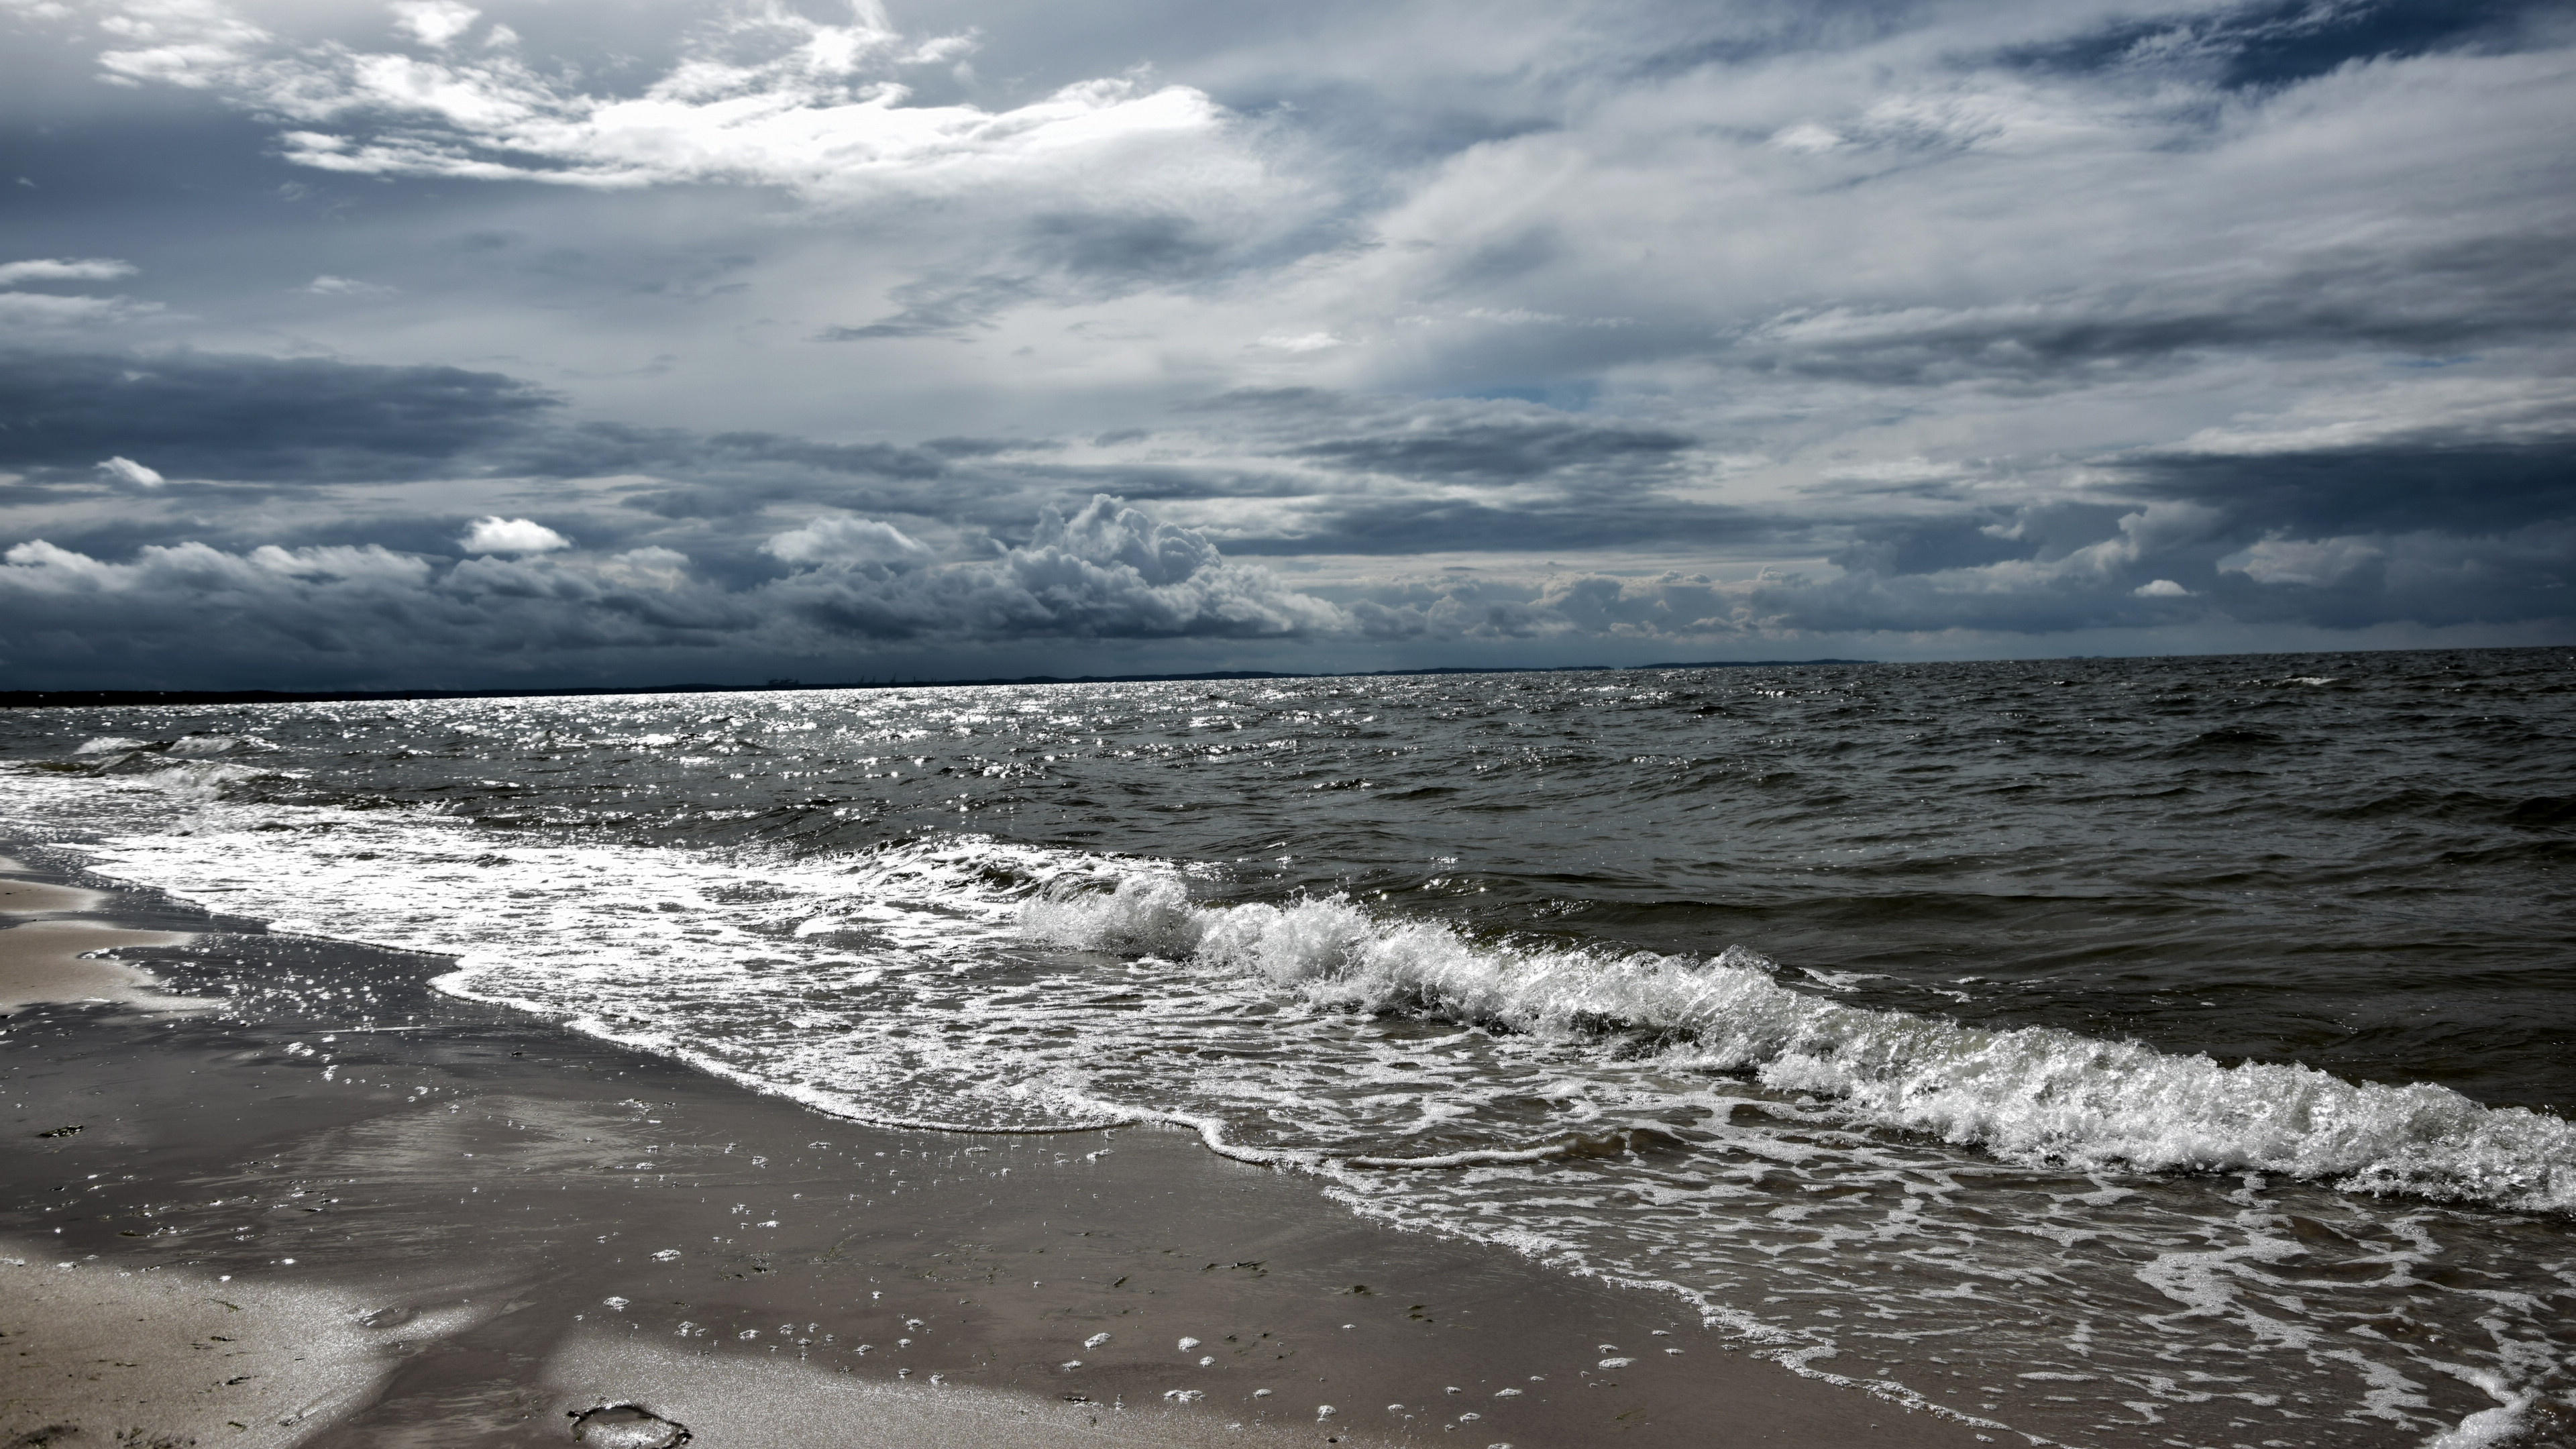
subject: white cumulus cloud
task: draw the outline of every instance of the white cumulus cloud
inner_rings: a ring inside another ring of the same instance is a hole
[[[1336,604],[1288,589],[1267,569],[1226,560],[1203,535],[1156,519],[1110,495],[1098,495],[1070,517],[1046,510],[1028,545],[1006,549],[999,557],[904,571],[810,568],[766,587],[762,593],[820,632],[896,640],[932,637],[1228,638],[1301,637],[1347,632],[1351,617]]]
[[[571,541],[550,528],[525,518],[505,519],[495,515],[475,519],[460,542],[468,552],[480,554],[529,554],[569,548]]]
[[[798,528],[772,536],[761,546],[763,551],[791,564],[907,563],[928,560],[931,550],[893,526],[876,520],[841,518],[817,518]]]
[[[98,472],[109,480],[145,488],[160,487],[167,479],[156,470],[123,456],[114,456],[95,465]]]

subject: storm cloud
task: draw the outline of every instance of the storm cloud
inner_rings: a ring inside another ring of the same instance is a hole
[[[1280,640],[1351,631],[1349,616],[1334,604],[1289,590],[1267,571],[1228,562],[1205,538],[1099,496],[1071,515],[1043,512],[1028,543],[983,558],[942,559],[890,526],[870,521],[820,520],[771,539],[767,548],[789,567],[782,576],[738,589],[704,576],[685,555],[659,546],[558,556],[568,542],[528,520],[478,519],[468,531],[466,559],[445,560],[372,547],[260,547],[236,554],[199,543],[142,547],[130,560],[104,561],[37,539],[0,553],[0,604],[20,627],[9,663],[31,654],[75,675],[129,657],[149,658],[164,677],[206,683],[285,653],[309,676],[344,685],[471,677],[471,669],[562,668],[566,654],[620,658],[672,650],[675,665],[726,663],[712,652],[780,661],[889,645],[1195,638]]]
[[[0,255],[0,667],[18,685],[674,679],[1596,662],[1682,657],[1929,656],[2541,642],[2576,638],[2576,205],[2563,142],[2576,118],[2576,33],[2551,4],[2177,0],[2162,5],[1318,2],[1290,13],[1115,0],[1075,13],[973,0],[924,16],[871,3],[413,6],[97,0],[0,9],[0,115],[15,156],[12,254]]]
[[[283,482],[429,477],[464,456],[522,436],[557,401],[543,390],[508,375],[439,366],[369,366],[327,359],[218,356],[186,352],[159,354],[0,353],[0,467],[43,473],[86,471],[106,457],[130,455],[165,477]]]

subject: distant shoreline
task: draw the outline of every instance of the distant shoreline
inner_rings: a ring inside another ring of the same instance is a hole
[[[461,699],[751,693],[869,689],[1329,679],[1453,675],[1585,672],[1874,664],[1876,660],[1820,658],[1788,660],[1718,660],[1615,665],[1501,666],[1446,666],[1374,671],[1329,671],[1310,673],[1247,670],[1187,673],[1004,677],[942,680],[889,678],[821,683],[779,678],[755,685],[693,684],[527,688],[278,691],[274,690],[0,690],[0,708],[99,707],[344,702],[391,702]]]

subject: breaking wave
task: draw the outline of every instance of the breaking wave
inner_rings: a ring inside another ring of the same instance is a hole
[[[1193,902],[1177,878],[1133,873],[1106,892],[1048,895],[1022,906],[1022,930],[1033,939],[1062,947],[1171,958],[1263,979],[1321,1004],[1370,1011],[1404,1011],[1533,1034],[1647,1037],[1674,1065],[1750,1074],[1766,1087],[1832,1098],[1853,1122],[1929,1134],[2021,1162],[2171,1171],[2267,1171],[2373,1193],[2398,1192],[2528,1210],[2576,1211],[2576,1123],[2523,1108],[2490,1108],[2443,1086],[2353,1082],[2301,1065],[2220,1062],[2043,1027],[1984,1029],[1914,1014],[1841,1005],[1778,984],[1766,959],[1736,947],[1710,959],[1483,943],[1439,922],[1388,922],[1341,899],[1209,907]]]

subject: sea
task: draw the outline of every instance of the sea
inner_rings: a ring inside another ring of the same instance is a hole
[[[1166,1123],[1225,1156],[1307,1175],[1338,1209],[1671,1297],[1732,1343],[1798,1373],[1968,1422],[2001,1442],[2098,1446],[2472,1446],[2576,1442],[2576,649],[1827,665],[6,711],[0,714],[0,835],[75,849],[91,870],[286,931],[446,955],[442,991],[522,1008],[849,1119],[956,1133],[1042,1133]]]

